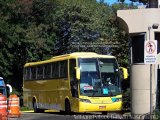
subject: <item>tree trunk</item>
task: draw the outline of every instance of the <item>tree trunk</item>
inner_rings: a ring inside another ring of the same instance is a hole
[[[149,0],[149,8],[158,8],[158,0]]]

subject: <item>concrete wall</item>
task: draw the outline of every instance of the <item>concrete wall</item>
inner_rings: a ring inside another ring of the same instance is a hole
[[[135,114],[144,114],[150,112],[147,110],[150,110],[150,83],[147,81],[150,81],[150,70],[148,70],[148,67],[150,66],[145,65],[147,66],[141,65],[132,65],[131,68],[132,71],[130,72],[132,73],[131,76],[132,82],[131,80],[132,87],[131,85],[132,92],[132,96],[131,100],[132,100],[131,102],[135,105],[138,107],[132,107],[132,112]],[[145,73],[145,77],[144,75],[138,76],[136,75],[140,73],[142,73],[140,74],[144,73],[144,69],[146,69]],[[135,79],[137,80],[134,80]],[[139,97],[136,97],[137,96]]]
[[[123,19],[126,23],[129,29],[128,33],[133,33],[148,32],[148,27],[151,26],[152,28],[153,23],[160,23],[160,9],[158,8],[159,9],[155,8],[150,9],[152,8],[148,9],[141,9],[125,10],[120,10],[117,12],[117,16],[121,19]],[[160,31],[160,26],[157,30],[153,30],[156,31]]]
[[[120,26],[127,31],[130,35],[132,34],[145,33],[146,37],[145,41],[146,40],[154,40],[155,38],[154,34],[156,33],[154,32],[160,32],[160,9],[158,8],[151,8],[149,9],[144,9],[124,10],[120,10],[117,12],[117,16],[120,23]],[[131,67],[131,85],[132,113],[135,114],[145,114],[150,112],[150,66],[142,63],[138,63],[140,64],[132,64]],[[157,75],[157,67],[159,63],[160,65],[160,53],[158,53],[157,58],[157,64],[152,66],[152,104],[153,106],[151,107],[155,108],[156,99]],[[159,26],[157,29],[153,29],[153,25],[155,24],[159,24]],[[149,32],[149,27],[151,28]]]

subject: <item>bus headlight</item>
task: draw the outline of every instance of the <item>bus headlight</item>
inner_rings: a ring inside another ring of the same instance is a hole
[[[122,101],[122,98],[112,98],[112,102],[117,102]]]
[[[81,102],[90,103],[91,103],[91,101],[87,99],[80,99]]]

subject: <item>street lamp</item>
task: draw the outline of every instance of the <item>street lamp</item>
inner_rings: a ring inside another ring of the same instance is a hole
[[[153,29],[158,29],[159,25],[158,23],[154,23],[152,26]]]

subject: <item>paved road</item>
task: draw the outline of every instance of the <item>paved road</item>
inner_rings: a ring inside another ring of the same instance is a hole
[[[94,119],[98,120],[111,119],[111,118],[114,119],[122,119],[122,117],[117,114],[113,114],[103,115],[97,113],[91,114],[87,113],[89,114],[85,113],[87,114],[80,114],[76,113],[78,114],[74,113],[73,115],[67,115],[59,114],[58,112],[54,112],[38,113],[34,113],[30,112],[32,113],[22,113],[21,117],[17,119],[18,118],[9,118],[9,120],[96,120]]]
[[[74,120],[74,117],[73,116],[69,116],[61,115],[54,113],[23,113],[20,118],[16,119],[18,118],[9,118],[9,120]]]

